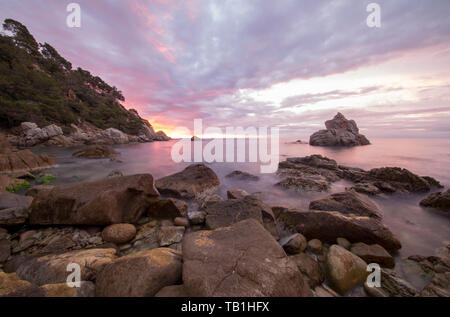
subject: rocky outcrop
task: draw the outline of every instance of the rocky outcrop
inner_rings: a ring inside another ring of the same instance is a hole
[[[420,202],[421,206],[434,208],[446,212],[450,212],[450,189],[444,192],[433,193],[431,194]]]
[[[230,178],[232,178],[237,180],[246,181],[258,181],[260,178],[258,176],[245,172],[237,170],[232,172],[225,177]]]
[[[149,206],[158,200],[159,194],[153,184],[153,177],[149,174],[141,174],[121,177],[109,178],[91,182],[80,183],[57,186],[48,191],[39,191],[31,206],[30,223],[40,225],[64,224],[69,225],[106,225],[118,223],[134,223],[145,214]]]
[[[274,237],[279,238],[279,235],[274,215],[270,207],[257,198],[251,195],[249,196],[245,196],[240,199],[231,199],[231,200],[215,202],[207,205],[205,209],[206,213],[206,227],[210,229],[214,229],[222,227],[226,227],[243,220],[251,218],[256,220],[264,226]]]
[[[220,183],[219,179],[213,170],[203,164],[195,164],[189,166],[182,171],[162,178],[156,181],[156,187],[161,194],[189,199],[204,197],[205,196],[216,192]]]
[[[92,146],[88,146],[72,154],[74,155],[72,156],[76,157],[92,159],[96,159],[107,158],[120,155],[120,153],[116,151],[112,148],[110,146],[104,145],[94,145]]]
[[[395,235],[377,219],[366,217],[348,215],[344,215],[338,212],[322,211],[307,211],[300,209],[288,207],[273,207],[272,209],[276,217],[278,224],[286,231],[302,233],[307,239],[318,239],[324,242],[333,244],[339,236],[347,239],[352,242],[363,242],[369,244],[378,244],[391,251],[397,250],[401,248],[401,243]]]
[[[395,271],[385,268],[381,268],[381,287],[371,287],[366,283],[364,283],[364,288],[366,292],[369,296],[376,297],[413,297],[417,295],[417,290],[408,282],[402,279],[397,275]]]
[[[343,248],[337,245],[332,245],[327,253],[325,262],[326,274],[333,288],[340,293],[343,294],[350,290],[354,287],[365,282],[368,275],[366,262],[357,256]]]
[[[174,198],[168,198],[166,199],[162,199],[155,203],[151,205],[147,213],[149,216],[160,219],[172,219],[186,215],[187,207],[187,203],[182,200]]]
[[[303,275],[304,278],[312,289],[319,285],[323,283],[324,279],[324,275],[321,267],[319,263],[314,260],[311,256],[305,253],[300,253],[289,257],[294,261],[300,271]]]
[[[54,137],[63,135],[63,132],[61,128],[54,124],[45,127],[41,129],[35,123],[27,122],[23,122],[21,125],[23,136],[19,143],[20,146],[24,146],[28,147],[36,145],[44,142]]]
[[[170,141],[171,139],[170,137],[166,135],[163,131],[157,131],[156,133],[155,140],[160,141]]]
[[[367,196],[360,194],[352,190],[347,191],[333,194],[322,199],[317,200],[310,203],[309,208],[313,210],[336,211],[345,214],[354,214],[359,216],[363,216],[372,217],[378,219],[382,218],[381,212],[374,202],[370,200]]]
[[[180,282],[182,273],[182,258],[180,253],[174,250],[165,248],[153,249],[155,250],[141,252],[133,255],[122,257],[107,265],[104,268],[97,277],[96,288],[96,295],[100,297],[152,297],[164,287],[176,284]]]
[[[384,248],[377,244],[369,245],[360,242],[352,245],[350,251],[354,254],[361,258],[368,263],[377,263],[384,267],[391,268],[395,267],[395,262],[393,258]]]
[[[241,199],[245,197],[250,195],[249,193],[244,190],[240,189],[232,189],[227,191],[227,198],[230,199]]]
[[[21,225],[25,224],[29,216],[29,212],[28,210],[32,202],[33,198],[31,197],[23,196],[10,193],[4,193],[0,195],[0,226],[4,227]]]
[[[248,219],[228,227],[220,228],[210,231],[201,231],[189,234],[183,239],[183,277],[184,287],[190,296],[213,297],[254,297],[258,296],[277,297],[289,297],[312,296],[312,292],[302,276],[296,265],[285,253],[279,244],[264,228],[256,219]]]
[[[55,166],[55,162],[47,155],[36,155],[29,150],[21,150],[23,151],[12,152],[5,154],[0,154],[0,172],[5,173],[29,171],[47,168]]]
[[[311,135],[310,139],[309,144],[315,146],[353,146],[366,145],[370,144],[369,140],[363,135],[359,133],[359,130],[355,121],[353,120],[348,120],[339,112],[333,119],[325,122],[326,130],[321,130]]]
[[[82,281],[93,281],[104,266],[112,262],[115,259],[116,249],[90,249],[88,250],[80,250],[57,254],[51,254],[38,257],[34,256],[30,256],[16,257],[12,262],[5,265],[5,271],[11,272],[15,272],[21,279],[26,280],[38,286],[49,284],[65,283],[69,274],[67,270],[69,264],[74,263],[80,265]]]

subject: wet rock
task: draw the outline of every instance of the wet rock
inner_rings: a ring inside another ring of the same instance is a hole
[[[427,197],[420,202],[420,206],[435,208],[445,212],[450,212],[450,189],[445,192],[432,193]]]
[[[189,297],[184,287],[184,285],[170,285],[172,286],[167,286],[163,288],[156,294],[155,293],[155,297],[163,297],[167,298],[176,297]]]
[[[30,223],[38,225],[58,224],[75,225],[107,225],[117,223],[135,223],[146,211],[148,207],[158,199],[159,194],[153,186],[153,177],[149,174],[118,177],[89,182],[63,185],[55,187],[51,190],[41,192],[35,197],[31,206]]]
[[[337,244],[342,247],[348,250],[350,250],[351,246],[351,244],[347,239],[340,237],[339,236],[336,240]]]
[[[136,254],[122,257],[107,265],[97,276],[96,289],[96,295],[100,297],[152,297],[164,287],[180,283],[182,271],[182,258],[181,253],[167,248],[160,248],[149,251],[140,252]]]
[[[201,231],[188,234],[183,241],[183,278],[185,290],[192,296],[213,297],[219,296],[224,297],[249,297],[260,296],[275,297],[284,296],[289,297],[312,296],[312,292],[294,262],[286,256],[284,251],[278,243],[264,228],[256,219],[248,219],[230,226],[209,231]]]
[[[309,208],[312,210],[337,211],[344,214],[355,214],[355,215],[372,217],[378,219],[382,218],[381,212],[375,203],[366,196],[351,190],[347,191],[333,194],[322,199],[317,200],[310,202]]]
[[[121,177],[125,175],[119,170],[114,170],[112,171],[108,174],[109,179],[110,178],[115,177]]]
[[[321,241],[317,239],[313,239],[308,242],[308,248],[312,253],[317,254],[322,254],[323,252],[323,245]]]
[[[118,245],[126,243],[132,240],[136,235],[136,229],[134,225],[130,224],[114,224],[105,228],[102,233],[103,240],[108,241],[106,242],[111,242]]]
[[[164,177],[156,181],[156,186],[160,193],[164,195],[169,195],[189,199],[197,198],[211,194],[216,192],[220,183],[219,179],[213,170],[203,164],[195,164],[189,166],[182,171],[169,176]]]
[[[227,198],[230,199],[241,199],[245,197],[251,195],[244,190],[240,189],[232,189],[227,191]]]
[[[376,297],[414,297],[417,292],[415,288],[410,284],[406,281],[397,276],[397,275],[393,270],[382,268],[381,271],[381,287],[371,287],[366,283],[364,283],[364,288],[366,292],[369,296]]]
[[[175,243],[178,243],[182,241],[185,230],[185,227],[177,226],[168,226],[164,227],[161,227],[158,233],[158,239],[160,246],[169,246]]]
[[[197,200],[197,204],[198,204],[200,210],[205,210],[208,205],[217,202],[221,202],[225,200],[218,194],[214,194],[212,195],[208,195]]]
[[[350,290],[354,287],[365,282],[368,275],[367,268],[367,263],[360,258],[343,248],[337,245],[332,245],[326,255],[325,265],[327,277],[334,289],[343,294]]]
[[[379,245],[375,244],[371,245],[368,245],[364,243],[354,243],[351,247],[350,251],[354,254],[363,259],[367,263],[377,263],[384,267],[391,268],[395,267],[395,262],[393,258],[384,248]]]
[[[91,159],[96,159],[107,158],[115,156],[120,155],[120,153],[116,151],[111,147],[106,145],[101,145],[97,144],[97,145],[88,146],[74,153],[73,154],[74,157],[86,158]]]
[[[55,166],[55,162],[48,156],[43,154],[41,155],[36,155],[29,150],[20,150],[22,151],[13,152],[6,154],[0,154],[0,172],[15,172],[30,171],[38,169],[42,169],[51,167]]]
[[[323,284],[321,285],[316,287],[313,292],[315,297],[341,297],[341,296],[325,284]]]
[[[23,225],[27,220],[29,216],[29,208],[33,200],[33,198],[10,193],[4,193],[0,195],[0,226],[10,226]]]
[[[187,203],[181,200],[173,198],[169,198],[167,199],[162,199],[151,205],[148,211],[148,215],[152,217],[163,219],[173,219],[177,217],[181,217],[186,215],[187,207]]]
[[[70,287],[66,284],[68,283],[52,284],[44,285],[41,287],[45,293],[45,297],[55,297],[53,298],[60,297],[95,297],[95,284],[91,282],[81,281],[80,283],[80,287]]]
[[[192,211],[188,212],[188,218],[191,224],[196,225],[203,224],[205,221],[206,217],[206,213],[202,211]]]
[[[206,226],[210,229],[214,229],[222,227],[226,227],[233,224],[249,218],[255,219],[261,223],[274,237],[279,238],[279,233],[277,227],[276,221],[271,208],[255,197],[250,195],[240,199],[235,199],[208,204],[205,209],[206,213]]]
[[[318,262],[317,262],[309,255],[305,253],[300,253],[289,257],[295,262],[295,263],[309,285],[312,289],[317,286],[323,283],[324,279],[324,275],[322,271],[321,267]]]
[[[0,297],[9,297],[28,296],[32,296],[36,297],[40,296],[44,296],[44,292],[37,287],[33,285],[27,281],[21,280],[15,273],[7,274],[3,272],[0,272]]]
[[[187,218],[183,217],[178,217],[174,219],[174,224],[175,226],[179,226],[188,227],[189,225],[189,220]]]
[[[90,281],[94,280],[98,272],[107,264],[112,262],[115,257],[116,249],[90,249],[88,250],[80,250],[59,254],[51,254],[38,257],[32,256],[19,257],[5,267],[5,272],[7,267],[11,271],[15,271],[20,278],[28,281],[36,285],[65,283],[68,275],[67,268],[70,263],[75,263],[81,266],[81,280],[86,281]]]
[[[286,252],[288,254],[297,254],[303,252],[306,248],[307,247],[307,243],[306,238],[302,235],[297,233],[287,238],[280,241],[280,244]]]
[[[317,211],[307,211],[300,209],[288,207],[273,207],[272,209],[280,226],[287,231],[302,233],[307,239],[317,239],[330,244],[334,243],[339,236],[355,242],[363,242],[369,244],[378,244],[391,251],[397,250],[401,248],[400,240],[386,227],[379,221],[373,218],[347,215],[343,215],[339,212]]]
[[[347,120],[343,114],[339,113],[332,119],[325,122],[326,130],[321,130],[311,135],[309,143],[314,146],[355,146],[366,145],[370,144],[369,140],[363,135],[359,133],[359,130],[355,121],[353,120]]]
[[[260,178],[258,176],[245,172],[237,170],[236,170],[226,176],[228,178],[232,178],[237,180],[246,181],[259,181]]]
[[[36,185],[34,186],[28,190],[27,190],[25,194],[26,196],[35,197],[37,196],[39,192],[43,192],[45,191],[49,192],[50,191],[55,187],[51,185]]]
[[[360,193],[373,196],[381,194],[382,192],[379,188],[374,185],[370,183],[359,183],[354,186],[350,188],[359,193]]]
[[[322,179],[314,179],[295,177],[288,177],[275,185],[283,188],[299,192],[319,192],[326,191],[330,189],[330,184],[326,180]]]

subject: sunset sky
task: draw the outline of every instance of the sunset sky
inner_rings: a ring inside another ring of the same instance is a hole
[[[332,118],[339,111],[358,122],[362,132],[369,137],[450,137],[450,0],[377,0],[381,7],[381,28],[368,28],[366,6],[373,1],[353,0],[332,1],[284,0],[78,0],[82,11],[81,29],[66,27],[66,6],[72,1],[50,0],[0,0],[0,19],[12,18],[24,23],[40,43],[48,42],[77,67],[87,69],[124,93],[126,107],[136,109],[158,129],[163,129],[170,135],[174,127],[183,126],[192,129],[194,118],[202,118],[205,126],[278,126],[283,137],[306,138],[313,132],[323,128],[325,120]]]

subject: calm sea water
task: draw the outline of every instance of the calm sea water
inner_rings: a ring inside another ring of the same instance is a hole
[[[367,169],[388,166],[396,166],[406,168],[415,173],[423,176],[428,175],[436,178],[446,187],[450,187],[450,139],[373,139],[372,145],[345,149],[317,147],[300,144],[289,144],[287,139],[280,142],[280,161],[290,157],[299,157],[314,154],[320,154],[336,160],[339,164]],[[97,160],[77,159],[70,155],[77,149],[37,148],[38,152],[53,154],[59,166],[48,171],[57,177],[55,182],[59,184],[92,180],[104,178],[113,170],[120,169],[124,174],[151,173],[156,179],[181,170],[189,163],[173,163],[170,153],[174,141],[119,146],[115,147],[122,154],[115,163],[107,159]],[[383,221],[399,238],[403,246],[396,258],[405,257],[413,254],[434,255],[436,249],[450,243],[450,215],[422,208],[418,204],[427,194],[419,195],[399,195],[373,198],[383,212]],[[285,191],[274,186],[280,179],[274,174],[260,174],[261,180],[257,182],[247,182],[232,180],[224,176],[237,169],[259,175],[259,165],[255,163],[212,163],[208,164],[217,174],[221,181],[220,194],[225,198],[227,189],[240,188],[250,192],[264,192],[263,198],[269,205],[288,205],[307,208],[310,201],[327,195],[327,193],[298,194]],[[341,180],[333,185],[331,192],[343,191],[350,184]]]

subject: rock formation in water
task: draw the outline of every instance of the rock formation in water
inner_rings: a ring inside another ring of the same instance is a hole
[[[317,146],[353,146],[366,145],[370,144],[369,140],[363,135],[359,133],[359,130],[355,121],[353,120],[347,120],[343,114],[339,113],[332,119],[325,122],[326,130],[321,130],[311,135],[310,140],[310,145]]]

